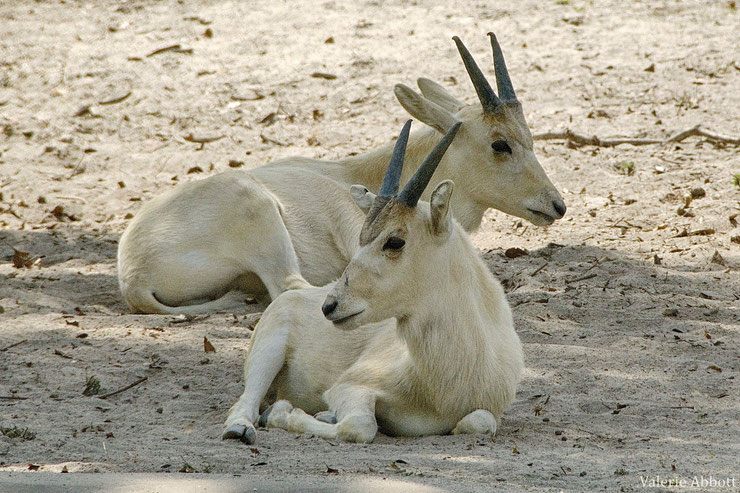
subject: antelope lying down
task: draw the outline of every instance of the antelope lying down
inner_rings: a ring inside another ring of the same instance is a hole
[[[154,313],[193,313],[226,308],[234,302],[223,295],[235,288],[255,294],[267,292],[273,299],[286,290],[311,285],[323,285],[338,278],[358,247],[357,240],[363,218],[346,193],[351,183],[363,183],[372,191],[377,191],[392,149],[390,144],[375,151],[338,161],[322,161],[303,158],[289,158],[247,171],[230,171],[177,187],[145,204],[121,236],[118,253],[119,284],[126,302],[136,311]],[[430,126],[410,137],[403,180],[407,180],[434,146],[439,132],[446,133],[458,123],[462,123],[459,134],[439,166],[438,178],[453,180],[459,187],[450,205],[455,218],[468,233],[478,227],[486,209],[492,207],[540,225],[548,225],[565,214],[565,204],[535,157],[532,138],[508,75],[501,50],[495,37],[491,35],[499,97],[495,94],[462,42],[454,38],[481,104],[466,105],[453,98],[442,87],[425,78],[418,81],[423,96],[400,84],[395,87],[395,96],[410,114]]]
[[[396,197],[409,125],[406,123],[377,197],[360,185],[352,187],[352,198],[367,213],[360,236],[360,246],[339,279],[328,286],[287,291],[272,302],[259,322],[244,366],[245,390],[227,418],[223,437],[253,443],[256,437],[254,423],[300,433],[306,432],[325,438],[357,442],[372,442],[378,430],[390,435],[413,436],[451,433],[494,433],[500,416],[514,397],[523,364],[521,347],[503,289],[478,256],[464,229],[450,215],[453,182],[445,180],[433,190],[429,203],[418,202],[439,160],[461,125],[455,123],[401,192]],[[264,399],[277,401],[259,416],[260,405]]]

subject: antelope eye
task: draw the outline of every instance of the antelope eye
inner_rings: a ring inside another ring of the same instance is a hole
[[[491,146],[494,151],[497,152],[503,153],[504,152],[511,154],[512,150],[508,144],[505,140],[497,140],[492,143]]]
[[[398,251],[403,248],[405,244],[405,240],[400,238],[391,236],[385,243],[382,248],[382,250],[389,250]]]

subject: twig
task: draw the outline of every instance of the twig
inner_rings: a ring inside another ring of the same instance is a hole
[[[625,138],[607,139],[602,139],[596,136],[589,137],[574,132],[569,129],[562,131],[547,132],[539,134],[533,136],[534,140],[565,140],[580,145],[592,145],[602,147],[612,147],[623,144],[628,144],[636,146],[645,145],[664,144],[680,142],[689,137],[694,136],[702,136],[713,142],[734,145],[740,145],[740,138],[733,138],[717,134],[704,130],[698,125],[679,132],[671,137],[662,140],[658,139]]]
[[[260,134],[260,137],[263,143],[269,143],[274,144],[280,146],[286,146],[286,144],[266,136],[264,134]]]
[[[534,135],[533,140],[566,140],[579,145],[592,145],[602,147],[611,147],[623,144],[629,144],[638,146],[643,145],[660,144],[666,142],[662,140],[650,139],[633,139],[629,138],[615,139],[602,139],[596,136],[587,137],[573,132],[569,129],[562,131],[548,132]]]
[[[146,57],[150,57],[169,51],[178,50],[182,47],[181,46],[180,44],[174,44],[176,45],[172,45],[155,50],[150,53],[146,55]]]
[[[121,102],[128,98],[132,93],[130,90],[129,92],[125,94],[122,96],[102,101],[99,101],[98,104],[103,105],[107,105],[116,104]]]
[[[65,200],[70,200],[79,202],[85,205],[87,204],[87,202],[84,198],[73,196],[63,196],[59,195],[61,196],[55,196],[56,199]]]
[[[27,339],[25,339],[10,345],[2,349],[0,349],[0,352],[4,352],[12,348],[27,342]]]
[[[535,276],[538,273],[545,267],[548,265],[548,262],[543,263],[543,264],[530,274],[531,277]]]
[[[148,380],[148,377],[143,377],[133,383],[126,386],[120,389],[106,394],[98,397],[101,399],[105,399],[114,395],[121,393],[134,387],[142,383],[147,380]]]
[[[0,400],[25,400],[29,399],[27,397],[13,396],[0,396]]]
[[[586,275],[570,280],[566,280],[565,282],[567,283],[571,283],[578,282],[590,279],[596,277],[597,275],[596,273],[593,273]]]

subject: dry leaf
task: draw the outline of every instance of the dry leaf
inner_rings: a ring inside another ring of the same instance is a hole
[[[528,252],[525,250],[517,247],[513,247],[508,249],[504,253],[507,258],[515,258],[528,255]]]
[[[216,350],[215,347],[211,344],[209,340],[204,336],[203,344],[204,346],[204,351],[207,352],[214,352],[215,354]]]
[[[720,254],[716,249],[711,259],[711,263],[720,264],[718,265],[726,266],[726,262],[725,260]]]
[[[31,268],[34,266],[40,266],[41,262],[41,258],[34,258],[30,256],[29,252],[21,251],[13,248],[14,252],[13,259],[13,264],[15,268]]]

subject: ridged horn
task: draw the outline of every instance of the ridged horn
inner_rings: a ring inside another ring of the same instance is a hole
[[[406,185],[396,200],[412,208],[416,206],[420,198],[431,179],[438,165],[462,124],[462,122],[456,122],[434,148]]]
[[[470,53],[462,42],[458,36],[453,37],[470,78],[474,86],[480,101],[483,107],[484,113],[492,113],[503,103],[496,95],[481,71]]]
[[[408,120],[402,129],[397,140],[379,191],[366,215],[365,220],[360,237],[360,245],[366,244],[369,240],[366,232],[386,205],[395,197],[398,192],[400,179],[402,172],[407,144],[412,120]]]
[[[516,96],[505,62],[501,48],[494,33],[489,31],[488,36],[490,35],[493,54],[494,67],[499,98],[505,102],[516,102],[517,100]]]

